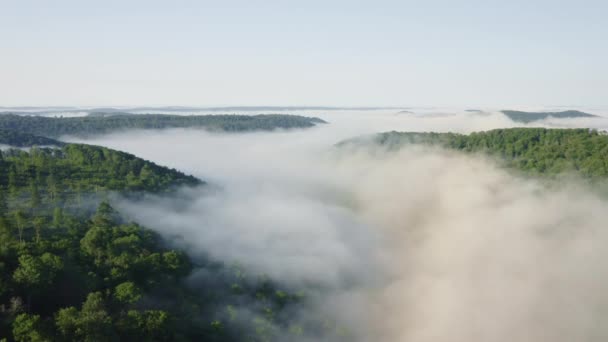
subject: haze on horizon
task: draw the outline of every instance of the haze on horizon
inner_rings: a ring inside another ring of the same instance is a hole
[[[552,2],[548,1],[412,1],[309,1],[295,5],[277,1],[180,1],[176,3],[157,1],[111,1],[81,2],[72,0],[44,1],[4,1],[0,2],[0,76],[0,106],[119,106],[142,105],[227,106],[244,105],[313,106],[501,106],[506,107],[552,105],[577,106],[606,106],[605,91],[608,87],[608,46],[604,43],[608,28],[604,18],[608,4],[598,0]]]
[[[374,342],[602,342],[608,340],[607,244],[608,240],[608,86],[607,1],[388,0],[370,1],[158,1],[0,0],[0,243],[0,341],[126,341]]]

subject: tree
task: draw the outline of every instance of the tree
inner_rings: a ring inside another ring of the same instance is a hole
[[[50,196],[51,201],[55,201],[57,198],[59,192],[59,188],[57,184],[57,182],[53,173],[51,173],[47,178],[47,190]]]
[[[74,189],[76,196],[76,201],[78,205],[81,205],[82,203],[82,199],[83,187],[81,182],[79,181],[75,181],[75,185]]]
[[[35,242],[38,243],[41,241],[41,232],[44,227],[47,223],[45,217],[41,216],[39,216],[34,218],[33,223],[35,231]]]
[[[13,164],[10,168],[8,176],[8,186],[9,194],[13,197],[17,196],[19,191],[18,188],[17,173]]]
[[[13,274],[13,278],[16,283],[22,285],[28,293],[28,308],[31,304],[31,294],[38,294],[47,291],[53,283],[57,274],[63,269],[63,262],[60,257],[47,252],[38,257],[27,254],[21,255],[18,259],[19,264]]]
[[[187,256],[181,253],[174,251],[163,252],[162,257],[166,271],[165,272],[173,275],[176,277],[181,277],[187,275],[191,270],[191,266],[190,261]]]
[[[55,324],[59,332],[64,339],[68,341],[73,341],[77,340],[79,331],[79,317],[80,315],[79,310],[74,307],[67,307],[59,310],[55,317]]]
[[[23,243],[23,234],[27,220],[27,217],[25,213],[21,210],[17,210],[14,214],[15,222],[18,229],[18,233],[19,241]]]
[[[56,316],[55,323],[59,331],[65,339],[69,339],[90,342],[115,341],[117,337],[113,328],[111,318],[105,308],[104,299],[101,292],[95,292],[89,294],[80,311],[73,307],[61,309]]]
[[[123,333],[131,339],[139,339],[145,341],[169,341],[174,340],[175,333],[171,330],[171,317],[167,312],[160,310],[144,310],[146,311],[129,310],[125,316],[121,320],[120,326]]]
[[[132,282],[125,282],[116,286],[114,293],[115,298],[122,303],[128,304],[132,304],[138,301],[142,296],[141,290]]]
[[[13,323],[13,334],[15,341],[20,342],[37,342],[50,341],[43,330],[43,326],[39,315],[31,315],[23,313],[16,316],[16,317]]]
[[[112,236],[110,229],[107,227],[99,227],[95,226],[88,230],[84,237],[82,238],[80,243],[81,249],[85,255],[92,256],[96,265],[98,266],[102,264],[106,256],[107,245],[111,242]]]
[[[109,227],[114,225],[117,214],[116,212],[107,201],[102,201],[98,206],[95,214],[92,219],[93,225],[97,227]]]
[[[35,180],[31,179],[29,187],[30,191],[30,204],[33,209],[38,207],[40,204],[41,199],[39,191],[38,186]]]
[[[54,228],[58,229],[59,228],[62,226],[64,218],[63,215],[63,209],[60,207],[55,207],[53,211],[53,221],[52,223]]]

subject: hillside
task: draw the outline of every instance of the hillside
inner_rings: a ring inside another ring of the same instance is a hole
[[[68,211],[59,206],[41,210],[50,199],[44,199],[41,206],[30,206],[31,197],[19,208],[0,208],[0,336],[15,338],[8,341],[211,341],[277,341],[278,328],[285,329],[296,321],[289,317],[290,309],[301,301],[301,296],[282,291],[264,278],[249,277],[243,270],[235,266],[229,267],[211,260],[192,260],[182,251],[168,247],[168,242],[153,232],[133,222],[127,222],[107,202],[102,202],[94,213]],[[243,303],[248,303],[250,310],[243,314],[238,308]],[[205,281],[196,283],[196,274],[205,274]],[[8,201],[14,203],[14,198],[9,196]],[[4,205],[7,198],[1,197]]]
[[[286,292],[265,277],[248,274],[238,266],[228,266],[200,256],[194,260],[155,233],[125,218],[102,199],[105,192],[111,190],[126,195],[136,192],[164,192],[175,186],[203,184],[198,179],[122,152],[95,146],[68,144],[61,148],[34,148],[29,152],[13,149],[0,153],[0,337],[13,341],[236,341],[279,341],[289,329],[295,338],[305,328],[322,332],[327,321],[306,319],[305,326],[289,315],[302,300],[302,295]],[[248,312],[242,312],[241,305],[246,305]]]
[[[505,166],[532,174],[554,175],[562,173],[575,173],[589,179],[602,179],[608,177],[608,135],[597,131],[585,129],[510,128],[512,129],[499,129],[467,135],[452,133],[433,133],[391,132],[383,133],[373,136],[370,140],[362,138],[343,142],[341,146],[353,145],[357,146],[371,144],[377,144],[392,150],[398,149],[409,144],[422,144],[442,147],[470,153],[483,153],[497,157],[504,161]]]
[[[127,114],[108,115],[98,114],[82,117],[57,117],[27,116],[11,114],[0,115],[0,129],[32,134],[46,137],[55,138],[65,135],[83,136],[87,135],[100,134],[129,129],[197,128],[204,128],[209,130],[231,132],[265,130],[297,128],[306,128],[325,122],[318,118],[290,115],[269,114],[265,115],[194,115],[190,116],[180,115],[148,114],[135,115]]]
[[[57,140],[45,137],[33,135],[28,133],[24,133],[19,131],[9,130],[0,129],[0,144],[16,147],[46,146],[55,146],[59,147],[65,145],[65,143]]]
[[[575,110],[571,110],[555,112],[530,112],[510,110],[503,110],[501,112],[514,121],[524,123],[528,123],[541,120],[546,119],[550,117],[557,118],[563,118],[598,117],[595,115]]]
[[[169,169],[126,153],[102,147],[76,144],[67,144],[62,149],[48,148],[35,148],[28,152],[17,150],[2,151],[0,163],[0,186],[7,188],[9,192],[22,193],[34,185],[45,194],[60,196],[64,192],[97,192],[102,190],[121,191],[140,191],[159,192],[174,186],[202,184],[200,180],[182,173],[173,169]]]

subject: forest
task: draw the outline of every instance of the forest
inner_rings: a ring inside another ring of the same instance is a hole
[[[201,181],[192,176],[188,176],[178,171],[162,167],[152,162],[138,158],[130,154],[102,147],[79,144],[67,144],[61,148],[43,148],[33,147],[29,152],[13,149],[2,152],[1,156],[0,180],[11,193],[20,194],[24,188],[34,186],[39,187],[44,186],[43,190],[55,196],[61,197],[64,193],[85,192],[97,192],[106,190],[121,191],[142,191],[157,192],[172,186],[191,185],[199,185]]]
[[[304,294],[289,292],[276,286],[265,275],[251,275],[238,265],[227,265],[205,258],[192,259],[182,251],[171,247],[170,241],[124,217],[105,200],[113,193],[131,194],[135,192],[171,194],[170,189],[179,186],[203,186],[204,182],[198,179],[122,152],[95,146],[68,144],[61,148],[32,148],[30,152],[15,149],[1,152],[0,165],[0,337],[4,341],[194,341],[276,341],[279,331],[299,336],[306,330],[326,331],[334,328],[323,320],[299,322],[288,314],[291,307],[301,305]],[[250,310],[244,312],[239,308],[245,303]]]
[[[550,117],[557,118],[565,118],[598,117],[595,115],[576,110],[568,110],[556,112],[532,112],[509,110],[503,110],[501,112],[515,122],[526,123],[543,120]]]
[[[64,143],[60,141],[54,139],[11,130],[0,129],[0,144],[2,144],[14,147],[21,147],[42,146],[55,146],[59,147],[64,145]]]
[[[58,138],[63,135],[82,136],[101,134],[130,129],[198,128],[203,128],[213,131],[238,132],[247,131],[301,128],[308,128],[325,122],[318,118],[293,115],[270,114],[250,115],[188,115],[144,114],[133,115],[129,114],[107,115],[98,114],[89,116],[77,117],[50,117],[7,114],[0,115],[0,130],[13,131],[51,138]]]
[[[348,341],[353,339],[349,331],[324,317],[302,317],[293,313],[306,308],[309,292],[285,288],[263,274],[252,274],[238,264],[227,264],[205,256],[193,257],[177,247],[181,236],[164,237],[124,216],[110,205],[113,196],[126,196],[136,201],[139,197],[155,194],[179,200],[176,188],[206,186],[204,181],[129,154],[103,147],[80,144],[66,144],[27,133],[0,132],[0,143],[22,146],[34,145],[29,151],[11,149],[0,152],[0,340],[5,341],[209,341],[281,341],[302,337]],[[504,166],[526,174],[551,178],[566,173],[573,173],[593,182],[600,182],[607,177],[608,134],[594,130],[577,129],[512,128],[465,134],[441,133],[388,132],[371,136],[371,142],[394,152],[410,144],[420,144],[494,157]],[[368,137],[342,142],[340,146],[370,146]],[[58,147],[36,147],[41,142]],[[53,136],[40,127],[39,134]]]
[[[420,144],[436,146],[460,151],[468,153],[482,153],[496,158],[503,166],[532,175],[541,175],[545,177],[551,177],[568,173],[578,175],[589,180],[602,181],[608,177],[608,135],[604,132],[587,129],[511,128],[472,133],[468,135],[453,133],[388,132],[374,135],[371,142],[393,150],[399,149],[408,144]],[[341,146],[366,144],[370,141],[366,138],[359,138],[340,143]]]

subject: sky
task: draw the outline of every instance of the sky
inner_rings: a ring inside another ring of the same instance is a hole
[[[360,1],[318,0],[296,1],[158,1],[0,0],[0,106],[102,106],[163,105],[205,106],[265,105],[390,106],[534,106],[539,105],[608,106],[608,20],[608,2],[579,0],[445,1]]]

